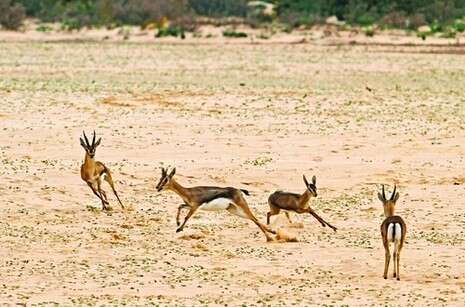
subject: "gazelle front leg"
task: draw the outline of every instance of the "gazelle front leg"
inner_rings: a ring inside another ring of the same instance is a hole
[[[336,232],[337,230],[337,228],[333,226],[324,220],[319,216],[310,208],[308,208],[307,211],[309,213],[314,217],[321,223],[323,227],[327,226],[331,228],[332,230]]]
[[[190,208],[190,206],[184,203],[179,206],[177,210],[176,221],[177,226],[180,226],[180,220],[181,210],[184,208]]]
[[[196,205],[190,207],[190,210],[186,216],[182,225],[175,231],[178,232],[182,231],[185,225],[189,219],[195,212],[199,207],[200,206]]]
[[[292,223],[289,212],[287,211],[285,211],[285,214],[288,220],[289,224],[293,224]]]
[[[267,214],[267,225],[271,224],[270,223],[270,219],[272,215],[273,216],[279,214],[280,210],[280,208],[270,204],[269,207],[270,205],[270,210]]]
[[[96,196],[102,201],[102,204],[103,210],[107,210],[107,206],[105,205],[109,204],[98,192],[94,185],[96,183],[87,182],[88,185]]]

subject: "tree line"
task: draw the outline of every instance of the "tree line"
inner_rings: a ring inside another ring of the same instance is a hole
[[[78,29],[85,26],[106,26],[133,25],[145,26],[150,23],[159,23],[165,20],[169,20],[171,24],[185,31],[191,31],[195,29],[198,16],[214,18],[231,17],[239,17],[256,26],[262,23],[271,22],[276,20],[291,27],[310,26],[323,22],[328,16],[337,16],[338,20],[343,21],[348,24],[365,26],[375,24],[386,27],[413,29],[423,25],[433,25],[437,27],[445,27],[457,24],[457,20],[462,20],[465,16],[465,0],[280,0],[264,1],[275,5],[274,15],[265,17],[250,13],[247,0],[0,0],[0,24],[7,29],[17,29],[22,25],[24,18],[31,17],[36,18],[44,22],[59,22],[67,29]]]

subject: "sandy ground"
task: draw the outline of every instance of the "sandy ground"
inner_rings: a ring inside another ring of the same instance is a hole
[[[0,302],[7,304],[32,304],[225,305],[304,305],[347,306],[372,305],[461,306],[465,299],[465,273],[464,150],[465,59],[455,46],[429,46],[414,37],[409,39],[421,46],[359,45],[334,44],[333,39],[298,44],[211,40],[204,44],[195,40],[107,41],[50,41],[43,36],[30,41],[22,34],[0,33],[0,195]],[[322,227],[310,216],[292,216],[295,225],[288,225],[283,215],[274,219],[272,227],[282,227],[297,236],[298,243],[268,243],[254,224],[225,213],[200,212],[190,220],[183,233],[175,234],[175,211],[181,199],[172,193],[157,193],[154,188],[162,166],[177,166],[177,180],[186,186],[203,185],[234,186],[252,191],[248,201],[257,218],[265,222],[268,195],[277,189],[304,192],[301,174],[316,175],[319,195],[310,205],[339,229],[337,233]],[[376,196],[381,183],[398,184],[400,192],[397,213],[405,219],[409,228],[401,260],[401,282],[382,279],[384,256],[379,229],[383,219],[382,207]],[[111,196],[113,211],[107,214],[94,208],[100,204],[78,174],[85,153],[79,144],[79,133],[95,129],[102,140],[96,156],[110,167],[123,202],[132,209],[123,212]]]

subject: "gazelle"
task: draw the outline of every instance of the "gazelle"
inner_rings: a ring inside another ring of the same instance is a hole
[[[288,211],[292,211],[300,214],[305,213],[309,213],[313,216],[320,222],[323,227],[327,226],[335,231],[338,229],[325,221],[312,210],[308,204],[311,197],[317,197],[316,178],[314,175],[312,178],[312,182],[313,183],[309,184],[304,174],[303,176],[303,180],[307,188],[302,194],[298,194],[280,191],[277,191],[270,195],[268,199],[270,210],[267,214],[267,224],[269,224],[271,216],[279,214],[281,210],[285,211],[286,216],[290,223],[292,223]]]
[[[400,280],[400,269],[399,265],[400,257],[400,252],[403,246],[405,239],[407,229],[404,221],[400,216],[394,215],[395,206],[400,194],[396,191],[396,185],[394,185],[394,189],[389,200],[386,199],[384,185],[382,185],[382,193],[378,193],[378,198],[383,203],[384,213],[386,217],[380,226],[383,244],[385,251],[385,256],[384,279],[387,279],[387,277],[390,259],[390,251],[389,249],[390,243],[394,243],[393,260],[394,266],[393,277],[397,277],[397,280]]]
[[[165,190],[171,190],[180,196],[185,203],[178,207],[177,219],[178,227],[176,232],[182,231],[190,217],[199,209],[210,211],[215,211],[226,210],[230,213],[237,216],[248,219],[255,223],[266,236],[267,241],[273,241],[273,239],[268,233],[276,233],[258,221],[251,211],[243,195],[249,195],[248,191],[231,187],[225,187],[225,188],[209,186],[200,186],[187,188],[180,185],[173,177],[176,171],[175,167],[168,175],[168,169],[162,168],[162,174],[156,188],[158,192]],[[182,224],[179,227],[179,217],[181,209],[186,207],[190,208]]]
[[[85,155],[84,162],[81,166],[81,178],[86,182],[93,192],[102,202],[103,210],[111,209],[106,205],[109,205],[105,191],[101,187],[101,179],[102,175],[105,175],[104,180],[108,182],[114,193],[120,205],[124,210],[124,207],[114,187],[114,185],[110,171],[103,163],[95,160],[96,149],[101,141],[101,137],[96,141],[96,135],[94,130],[93,135],[92,143],[90,144],[88,139],[84,131],[83,132],[84,139],[80,137],[80,144],[86,151]]]

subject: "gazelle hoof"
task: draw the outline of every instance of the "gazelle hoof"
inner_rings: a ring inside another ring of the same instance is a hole
[[[176,231],[176,233],[180,232],[184,229],[181,228],[178,228]]]
[[[400,281],[400,279],[401,278],[397,277],[397,281]]]
[[[387,279],[387,276],[384,276],[384,279]]]

